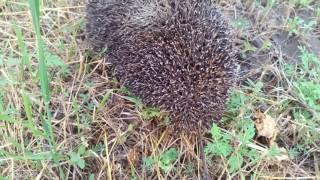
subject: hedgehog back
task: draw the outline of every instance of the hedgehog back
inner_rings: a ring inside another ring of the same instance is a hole
[[[210,0],[194,1],[196,0],[177,1],[152,0],[150,1],[128,1],[124,3],[114,3],[106,7],[107,12],[98,13],[99,9],[95,9],[96,13],[106,22],[112,22],[110,26],[103,25],[98,27],[109,31],[112,36],[108,36],[106,32],[98,33],[98,39],[102,37],[102,41],[91,41],[96,45],[109,47],[106,56],[106,60],[112,63],[117,77],[123,85],[129,88],[131,92],[141,98],[145,104],[159,108],[163,111],[167,111],[176,128],[195,129],[201,121],[206,127],[210,125],[211,120],[220,120],[224,110],[224,105],[227,99],[229,90],[235,79],[236,54],[233,50],[228,27],[221,15],[213,6]],[[119,15],[116,11],[122,8],[126,9]]]

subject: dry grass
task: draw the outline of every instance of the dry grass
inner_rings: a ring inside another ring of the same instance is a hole
[[[46,137],[46,127],[42,121],[45,110],[39,84],[38,65],[36,52],[37,48],[34,30],[27,2],[16,0],[5,0],[0,2],[0,167],[0,179],[201,179],[204,173],[204,169],[200,156],[199,140],[197,136],[188,134],[177,134],[160,119],[145,119],[142,110],[125,98],[128,94],[113,77],[107,65],[102,63],[102,58],[91,56],[85,40],[83,31],[84,19],[84,2],[61,0],[43,1],[41,21],[41,30],[49,63],[49,76],[51,97],[50,106],[52,130],[55,145],[51,146]],[[224,119],[219,125],[222,134],[229,138],[222,137],[234,148],[233,154],[244,155],[247,152],[254,152],[255,161],[243,155],[243,162],[236,171],[230,171],[230,156],[208,155],[207,160],[209,175],[212,179],[312,179],[320,178],[320,114],[317,104],[313,106],[294,91],[295,84],[307,80],[297,78],[299,72],[294,69],[292,74],[288,74],[288,64],[295,66],[301,58],[297,55],[298,45],[303,45],[320,58],[319,2],[314,1],[304,6],[291,4],[287,1],[249,1],[230,0],[216,2],[235,28],[237,39],[237,45],[243,52],[241,82],[235,89],[235,99],[247,98],[246,101],[229,105]],[[290,159],[282,161],[276,160],[279,155],[272,150],[256,138],[249,139],[250,143],[242,144],[241,139],[247,131],[242,125],[250,121],[255,109],[261,106],[265,107],[266,111],[276,120],[279,131],[276,143],[291,153]],[[306,20],[311,19],[317,23],[310,31],[301,24],[290,24],[290,17],[299,16]],[[21,28],[28,52],[24,54],[13,26],[14,21]],[[206,148],[212,140],[208,133],[204,132],[203,140]],[[169,158],[169,171],[164,171],[164,158]],[[297,36],[289,37],[287,33],[295,30],[299,32]],[[305,111],[310,112],[313,116],[307,120],[303,115]],[[164,156],[172,147],[177,154]],[[319,76],[308,80],[320,84]],[[259,91],[255,91],[258,82],[263,83]],[[28,61],[25,67],[20,64],[24,58]],[[253,80],[253,84],[248,83],[248,79]],[[297,0],[289,2],[303,2]],[[151,166],[146,164],[152,161]]]

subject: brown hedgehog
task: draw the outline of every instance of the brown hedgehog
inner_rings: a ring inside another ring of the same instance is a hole
[[[195,130],[200,122],[207,127],[211,125],[212,120],[220,120],[224,112],[229,90],[236,80],[237,54],[232,47],[230,31],[226,22],[210,0],[99,0],[88,2],[87,9],[87,32],[89,40],[95,51],[100,51],[106,48],[106,60],[113,65],[116,76],[124,86],[141,99],[146,105],[156,107],[168,113],[175,128],[191,129]]]

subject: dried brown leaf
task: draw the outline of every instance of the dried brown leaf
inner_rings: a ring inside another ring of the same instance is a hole
[[[257,130],[257,133],[258,137],[264,137],[269,139],[270,140],[270,144],[272,143],[277,135],[278,131],[277,130],[277,126],[275,120],[270,116],[261,112],[258,112],[254,114],[255,120],[255,126]]]

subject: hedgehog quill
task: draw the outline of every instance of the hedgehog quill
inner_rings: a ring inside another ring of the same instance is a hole
[[[106,48],[105,58],[107,62],[111,63],[117,79],[135,95],[139,97],[146,105],[156,107],[168,113],[175,127],[189,130],[198,128],[199,121],[206,127],[210,126],[213,120],[218,121],[223,115],[230,88],[234,85],[237,73],[237,53],[232,46],[232,39],[228,25],[211,0],[103,0],[96,0],[88,2],[87,9],[87,22],[86,27],[88,38],[94,50],[98,52]]]

